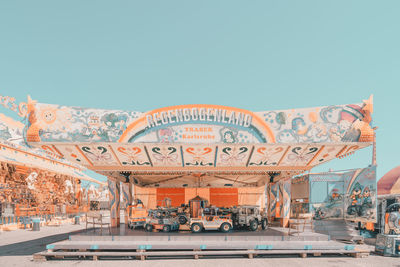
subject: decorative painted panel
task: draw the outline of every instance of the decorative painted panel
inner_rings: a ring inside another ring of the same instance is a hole
[[[80,149],[86,157],[93,165],[98,166],[117,165],[118,161],[114,156],[109,146],[105,145],[99,145],[101,144],[97,145],[82,145],[81,144]]]
[[[366,145],[362,143],[357,143],[359,144],[355,144],[347,145],[337,156],[340,158],[353,154],[356,151],[362,148],[366,147]]]
[[[170,167],[171,166],[182,167],[182,157],[181,150],[180,146],[174,145],[173,144],[169,145],[162,145],[164,144],[157,145],[153,145],[149,144],[151,145],[145,145],[148,150],[149,155],[153,164],[153,166],[166,166]]]
[[[249,158],[252,148],[252,146],[248,146],[242,145],[244,146],[236,145],[220,145],[222,146],[218,146],[218,153],[216,161],[216,166],[246,166],[246,164]]]
[[[81,151],[74,145],[68,145],[58,144],[54,146],[56,147],[56,149],[61,153],[62,153],[65,158],[72,162],[87,166],[89,166],[91,165],[85,157],[83,156]]]
[[[285,153],[288,147],[287,145],[255,145],[254,148],[253,152],[248,165],[249,167],[254,166],[278,166],[280,160]]]
[[[268,168],[287,167],[291,167],[293,171],[297,166],[300,171],[315,166],[332,159],[339,153],[341,155],[347,155],[346,150],[353,151],[366,146],[369,144],[362,143],[326,144],[264,144],[201,145],[195,144],[191,145],[169,144],[165,144],[161,143],[157,144],[149,143],[145,144],[123,143],[98,143],[100,144],[80,145],[79,151],[76,145],[63,145],[57,144],[51,147],[56,148],[69,160],[86,166],[92,168],[99,166],[116,167],[175,167],[179,168],[186,167],[231,167],[260,169],[258,167],[265,167],[266,172]]]
[[[311,197],[310,200],[311,209],[314,214],[314,218],[319,220],[326,219],[345,219],[354,221],[371,222],[376,222],[377,187],[376,184],[376,166],[339,173],[330,173],[310,174],[309,176]]]
[[[324,163],[336,158],[336,156],[344,147],[344,145],[334,145],[324,144],[324,146],[321,151],[309,164],[310,165],[315,165]]]
[[[188,167],[209,167],[214,166],[215,162],[215,156],[216,146],[214,145],[199,145],[195,146],[185,145],[182,148],[184,155],[184,165]]]
[[[145,146],[140,144],[121,144],[115,143],[117,144],[111,144],[111,146],[115,154],[119,159],[119,162],[124,166],[151,166],[151,163],[146,153]]]
[[[317,144],[314,144],[310,145],[301,145],[291,146],[282,161],[281,165],[284,166],[306,166],[313,158],[318,152],[321,147],[321,145]]]
[[[345,198],[344,205],[345,215],[345,219],[358,221],[371,222],[376,222],[377,216],[377,192],[376,169],[376,165],[368,168],[362,169],[352,175],[348,175],[344,176],[345,188]]]
[[[191,144],[242,143],[305,143],[370,142],[374,139],[371,125],[371,115],[373,110],[372,97],[359,104],[341,105],[299,109],[253,112],[237,108],[214,105],[184,105],[161,108],[144,113],[112,110],[88,109],[36,103],[30,99],[28,103],[30,113],[26,133],[27,142],[111,142],[134,143],[182,143]]]

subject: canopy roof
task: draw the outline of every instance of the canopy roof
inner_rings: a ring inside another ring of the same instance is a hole
[[[271,177],[278,179],[282,176],[286,177],[296,175],[335,158],[341,158],[371,144],[365,141],[364,143],[319,143],[307,144],[303,143],[293,144],[215,144],[209,145],[165,144],[107,143],[72,145],[74,144],[55,144],[51,147],[68,160],[74,162],[78,162],[84,166],[109,177],[113,177],[123,181],[131,181],[139,186],[150,187],[222,187],[226,186],[241,187],[249,187],[260,186],[269,181]]]
[[[56,173],[68,176],[75,178],[84,180],[104,185],[105,183],[99,181],[87,175],[82,171],[82,167],[78,167],[67,163],[63,160],[58,160],[50,158],[46,155],[39,154],[34,151],[28,151],[21,147],[16,146],[12,144],[7,144],[4,142],[0,142],[0,162],[4,162],[12,164],[19,166],[23,166],[28,168],[46,170],[50,172]]]
[[[273,179],[296,175],[335,158],[340,158],[372,144],[374,133],[370,125],[373,107],[372,97],[360,104],[342,105],[300,109],[254,112],[236,108],[214,105],[185,105],[162,108],[147,112],[88,109],[36,103],[30,100],[28,104],[29,120],[26,133],[27,141],[33,146],[50,149],[70,161],[80,164],[101,174],[123,181],[129,181],[144,187],[249,187],[260,186]]]
[[[70,162],[62,158],[57,152],[53,151],[51,147],[47,146],[43,146],[39,148],[33,148],[27,147],[23,135],[24,124],[12,118],[0,113],[0,161],[12,164],[18,166],[22,166],[27,168],[45,170],[58,174],[66,175],[72,177],[103,185],[106,183],[97,180],[87,175],[83,166],[73,162]]]
[[[378,182],[378,195],[395,194],[400,194],[400,166],[397,166],[385,174]]]

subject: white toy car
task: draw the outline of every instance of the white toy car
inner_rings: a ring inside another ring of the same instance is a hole
[[[204,230],[218,230],[225,233],[230,231],[232,229],[233,225],[232,221],[229,215],[224,215],[218,214],[218,209],[213,208],[205,210],[205,214],[198,218],[191,218],[189,222],[191,230],[194,233],[198,233]]]

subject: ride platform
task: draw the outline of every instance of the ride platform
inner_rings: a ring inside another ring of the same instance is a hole
[[[285,228],[272,227],[267,229],[253,232],[245,231],[235,231],[225,234],[215,231],[211,231],[195,234],[188,231],[171,232],[167,233],[159,232],[146,232],[142,229],[134,230],[122,226],[112,229],[111,234],[104,231],[101,235],[99,229],[92,229],[76,235],[71,235],[68,240],[46,245],[47,251],[41,252],[34,255],[34,259],[38,261],[57,259],[89,259],[93,260],[104,259],[138,259],[142,260],[156,258],[176,258],[223,257],[241,257],[245,256],[251,258],[258,256],[270,256],[293,255],[303,257],[310,255],[317,256],[332,254],[351,255],[355,257],[367,256],[369,251],[359,249],[354,245],[343,244],[336,241],[329,240],[329,236],[310,232],[301,233],[289,236]]]

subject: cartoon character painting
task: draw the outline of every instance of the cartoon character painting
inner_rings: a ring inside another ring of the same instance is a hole
[[[172,143],[174,140],[174,133],[173,129],[169,128],[165,128],[161,129],[157,132],[159,141],[162,143]]]
[[[237,141],[237,134],[236,130],[229,128],[222,128],[220,132],[222,141],[225,143],[236,143]]]
[[[339,106],[329,106],[324,108],[323,108],[320,113],[320,115],[322,119],[325,123],[329,123],[334,124],[338,123],[340,119],[340,115],[343,108]]]
[[[303,118],[299,117],[292,119],[292,129],[296,134],[300,135],[304,135],[307,131],[307,125],[304,120]]]
[[[329,125],[329,135],[332,140],[337,142],[340,141],[357,141],[360,135],[359,131],[353,129],[352,126],[355,121],[362,116],[361,111],[360,113],[361,107],[357,105],[348,105],[344,106],[330,106],[326,107],[321,110],[320,115],[322,119],[325,123]]]
[[[363,195],[363,206],[367,208],[372,208],[372,202],[371,193],[369,188],[368,186],[364,188]]]
[[[309,127],[308,131],[305,135],[307,141],[316,142],[323,142],[327,140],[328,138],[328,133],[327,129],[325,125],[321,123],[315,123],[310,126]]]
[[[342,200],[342,194],[340,194],[339,189],[335,188],[333,189],[332,190],[330,194],[330,202],[333,202]]]
[[[286,114],[283,112],[276,112],[272,111],[265,114],[264,115],[264,119],[273,129],[277,130],[281,129],[282,126],[286,124],[286,119],[287,121]]]
[[[360,183],[356,182],[349,197],[351,199],[351,203],[347,208],[347,215],[354,216],[364,217],[368,217],[370,208],[373,208],[373,203],[369,186],[365,186],[363,189],[363,187]]]
[[[360,211],[360,207],[362,203],[361,201],[362,199],[362,189],[361,185],[357,182],[354,186],[354,187],[350,196],[351,201],[351,205],[348,207],[347,212],[349,215],[358,214]]]
[[[325,182],[335,186],[331,190],[326,192],[326,196],[322,202],[310,202],[314,213],[314,218],[319,220],[324,219],[344,219],[353,221],[370,222],[376,222],[376,204],[377,200],[376,181],[376,166],[370,166],[372,167],[348,171],[349,172],[337,173],[334,177],[332,173],[320,174],[311,174],[309,179],[315,183]],[[314,196],[320,196],[321,191],[310,192]]]
[[[298,138],[296,134],[295,134],[293,130],[284,130],[280,132],[279,133],[277,136],[277,141],[280,143],[293,143],[298,142]]]

